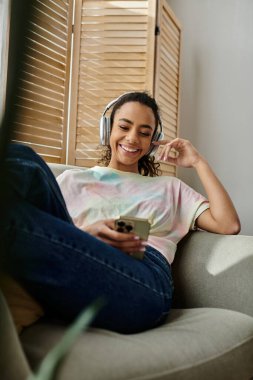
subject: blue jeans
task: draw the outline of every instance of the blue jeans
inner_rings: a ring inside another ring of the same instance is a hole
[[[87,306],[100,296],[105,299],[105,305],[93,322],[94,326],[124,333],[136,333],[156,326],[162,323],[170,310],[172,302],[173,285],[170,266],[164,256],[151,247],[147,247],[144,260],[137,260],[75,227],[67,211],[63,197],[54,176],[44,161],[31,149],[23,145],[13,144],[9,148],[4,167],[5,172],[4,179],[8,191],[1,197],[2,209],[1,225],[2,263],[5,270],[23,285],[43,307],[47,315],[66,321],[71,321]]]

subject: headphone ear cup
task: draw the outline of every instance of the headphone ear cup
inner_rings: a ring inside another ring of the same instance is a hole
[[[152,140],[155,141],[159,141],[164,139],[164,134],[161,130],[161,132],[156,132],[156,133],[153,138]],[[160,146],[153,145],[150,149],[148,153],[149,156],[154,156],[159,147]]]
[[[100,127],[99,125],[100,131],[100,144],[103,145],[109,145],[110,143],[110,134],[111,130],[110,123],[110,118],[105,116],[102,116],[100,120]]]

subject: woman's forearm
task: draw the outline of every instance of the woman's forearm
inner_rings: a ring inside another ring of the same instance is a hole
[[[198,223],[199,226],[205,227],[204,229],[210,229],[214,232],[229,234],[235,234],[239,233],[240,229],[240,221],[234,206],[227,192],[224,187],[215,174],[206,160],[201,156],[194,166],[205,190],[210,204],[210,213],[209,218],[199,218]],[[206,227],[206,222],[209,225]]]

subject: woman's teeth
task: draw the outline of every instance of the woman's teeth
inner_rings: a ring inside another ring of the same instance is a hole
[[[140,149],[134,149],[121,145],[120,145],[122,149],[128,152],[133,153],[138,151]]]

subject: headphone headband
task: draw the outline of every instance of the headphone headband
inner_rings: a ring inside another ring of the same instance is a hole
[[[122,98],[126,95],[131,93],[133,92],[127,92],[120,95],[120,96],[116,98],[109,102],[105,108],[103,113],[102,116],[105,116],[106,112],[115,104]]]

